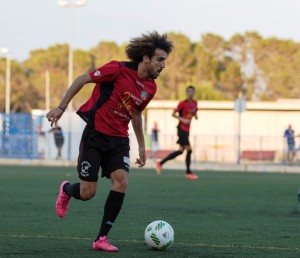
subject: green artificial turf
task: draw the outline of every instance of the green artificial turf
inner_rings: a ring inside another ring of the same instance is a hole
[[[99,180],[97,196],[86,202],[71,200],[68,213],[64,219],[58,219],[54,209],[60,182],[65,179],[75,182],[77,177],[75,168],[59,167],[0,166],[0,257],[129,257],[288,257],[300,257],[300,204],[297,200],[296,195],[300,182],[300,174],[251,173],[239,172],[197,172],[200,180],[192,181],[185,179],[182,171],[164,170],[161,176],[157,176],[153,170],[131,170],[129,178],[129,185],[122,210],[109,236],[111,243],[119,247],[120,251],[113,254],[91,250],[93,238],[97,235],[105,201],[110,187],[110,181],[106,179]],[[171,224],[175,231],[175,244],[165,251],[157,251],[146,249],[143,238],[144,230],[149,223],[160,218]]]

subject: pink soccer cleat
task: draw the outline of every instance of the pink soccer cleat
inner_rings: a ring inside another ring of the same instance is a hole
[[[66,214],[68,209],[68,205],[71,198],[63,191],[63,186],[68,183],[71,183],[68,181],[63,181],[60,186],[60,189],[58,197],[56,203],[56,212],[59,217],[63,218]]]
[[[158,175],[160,175],[162,170],[162,166],[160,162],[157,162],[156,167],[156,171]]]
[[[118,250],[118,248],[110,244],[106,236],[102,236],[104,237],[100,237],[99,240],[95,241],[94,241],[92,246],[94,250],[100,250],[110,252],[117,252]]]
[[[198,176],[194,174],[190,173],[188,173],[184,176],[188,179],[191,180],[197,180],[198,178]]]

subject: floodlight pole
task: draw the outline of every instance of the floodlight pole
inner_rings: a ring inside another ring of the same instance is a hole
[[[8,136],[9,134],[10,120],[9,122],[10,108],[10,96],[11,86],[10,82],[11,72],[11,67],[10,52],[9,48],[0,48],[0,52],[4,54],[6,54],[6,84],[5,89],[6,87],[5,94],[5,126],[4,130],[6,135]]]
[[[237,150],[237,164],[240,165],[241,153],[241,113],[243,112],[238,112],[238,131],[237,135],[238,137],[237,141],[238,139]]]
[[[239,165],[240,165],[241,155],[241,125],[242,111],[243,113],[246,109],[246,101],[244,97],[243,96],[242,92],[240,92],[239,95],[234,104],[234,108],[237,113],[238,117],[237,132],[237,159],[236,163]]]
[[[0,48],[0,52],[4,54],[6,54],[6,89],[5,106],[5,111],[6,115],[9,115],[10,111],[10,90],[11,86],[10,83],[11,71],[11,67],[10,54],[9,56],[10,51],[9,48]]]
[[[73,40],[73,7],[81,7],[85,5],[86,5],[87,1],[85,0],[78,0],[74,2],[72,2],[64,0],[58,0],[57,2],[58,6],[66,8],[69,7],[69,45],[68,43],[69,48],[68,59],[68,86],[69,88],[73,81],[73,48],[72,44]],[[73,111],[72,102],[72,100],[69,104],[68,109],[69,113]]]
[[[8,116],[10,113],[10,95],[11,87],[10,83],[11,71],[11,63],[9,54],[7,54],[6,61],[6,100],[5,111]]]
[[[50,109],[50,74],[49,70],[46,70],[45,75],[45,106],[47,113]]]
[[[69,42],[68,67],[68,87],[70,87],[73,81],[73,49],[72,45],[73,37],[73,7],[81,7],[85,5],[87,1],[85,0],[78,0],[74,2],[72,2],[64,0],[58,0],[57,2],[58,6],[63,7],[71,7],[69,13]],[[69,125],[68,140],[68,160],[72,159],[71,158],[71,137],[72,121],[71,114],[72,116],[73,106],[72,102],[71,100],[68,106]]]

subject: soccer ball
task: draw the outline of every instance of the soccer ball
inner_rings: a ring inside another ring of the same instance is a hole
[[[158,220],[151,223],[146,227],[144,236],[146,244],[150,247],[159,250],[164,250],[173,244],[174,240],[174,231],[172,227],[166,222],[161,220]]]

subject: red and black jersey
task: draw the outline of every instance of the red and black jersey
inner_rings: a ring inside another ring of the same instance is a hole
[[[180,102],[175,110],[177,112],[178,112],[180,117],[190,119],[191,122],[192,118],[192,117],[196,115],[198,109],[197,106],[197,101],[193,100],[185,100]],[[181,122],[179,122],[179,126],[182,130],[187,131],[189,131],[190,127],[190,122],[189,124],[185,124]]]
[[[143,111],[147,105],[156,93],[157,87],[153,79],[141,80],[139,77],[137,72],[138,64],[131,62],[125,62],[111,61],[111,62],[90,72],[89,75],[96,84],[91,96],[87,102],[81,106],[77,113],[89,125],[95,128],[96,130],[108,135],[114,136],[127,137],[128,135],[128,125],[133,113],[137,110]]]

